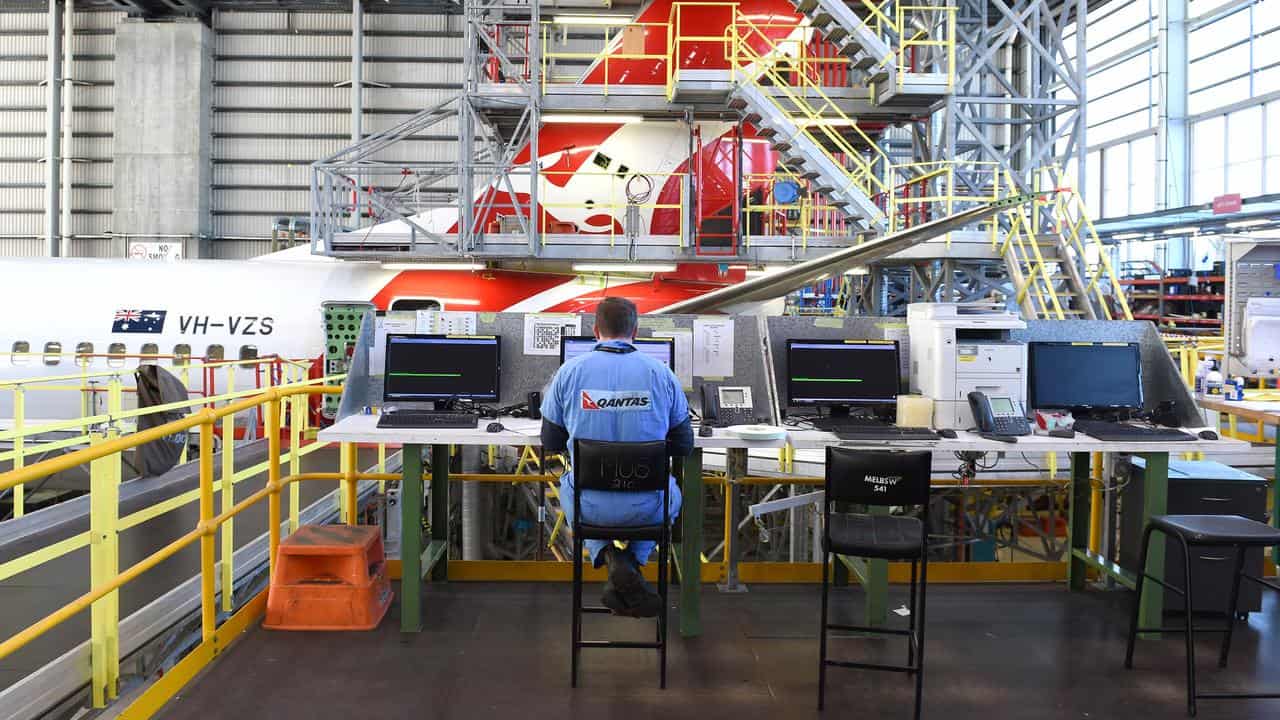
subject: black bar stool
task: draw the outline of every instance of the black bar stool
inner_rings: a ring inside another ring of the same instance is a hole
[[[926,587],[927,581],[927,538],[931,461],[931,452],[862,451],[828,446],[826,456],[822,581],[818,709],[823,710],[825,695],[825,675],[828,666],[898,672],[915,675],[914,719],[921,718]],[[910,612],[907,630],[832,624],[828,623],[829,567],[832,553],[859,557],[911,561]],[[907,663],[902,666],[827,660],[827,630],[836,630],[907,636]],[[920,518],[884,515],[832,513],[832,505],[837,502],[873,506],[920,506]],[[917,585],[917,563],[920,571]]]
[[[665,688],[670,540],[670,464],[665,441],[641,442],[613,442],[579,439],[574,442],[573,465],[574,495],[573,532],[573,594],[571,687],[577,687],[580,648],[615,648],[658,649],[660,662],[660,687]],[[584,607],[582,600],[583,553],[584,541],[589,539],[604,540],[653,541],[657,543],[659,557],[657,590],[663,606],[657,617],[656,642],[582,640],[582,613],[611,613],[606,607]],[[580,496],[586,490],[632,493],[662,491],[663,520],[662,525],[613,527],[595,525],[583,521]]]
[[[1280,693],[1199,693],[1196,688],[1194,632],[1224,632],[1218,666],[1225,669],[1237,614],[1240,580],[1246,578],[1265,587],[1280,591],[1280,586],[1244,572],[1245,550],[1251,547],[1280,545],[1280,530],[1263,523],[1235,515],[1166,515],[1153,517],[1145,528],[1125,657],[1125,667],[1131,670],[1136,637],[1139,632],[1185,633],[1188,714],[1196,716],[1196,699],[1255,699],[1280,698]],[[1224,628],[1192,628],[1193,589],[1190,548],[1203,545],[1232,546],[1235,553],[1233,580],[1226,611],[1227,623]],[[1145,579],[1150,580],[1182,596],[1184,612],[1184,628],[1138,628],[1138,619]],[[1155,529],[1180,542],[1183,559],[1183,588],[1174,587],[1147,574],[1147,558],[1150,539]]]

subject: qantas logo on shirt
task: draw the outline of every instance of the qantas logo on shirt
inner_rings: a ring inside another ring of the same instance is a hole
[[[651,408],[650,393],[646,391],[618,391],[596,390],[581,390],[581,409],[586,410],[607,410],[611,411],[644,410]]]

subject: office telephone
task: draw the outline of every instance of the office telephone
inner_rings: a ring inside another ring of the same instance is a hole
[[[1020,410],[1018,403],[1007,397],[996,397],[990,398],[980,391],[968,392],[968,400],[973,417],[979,431],[983,433],[1001,436],[1019,436],[1032,434],[1030,423]]]
[[[701,387],[703,424],[718,427],[752,424],[756,421],[750,386],[726,386],[704,383]]]

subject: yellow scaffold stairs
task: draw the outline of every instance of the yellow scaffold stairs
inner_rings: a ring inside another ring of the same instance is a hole
[[[1003,238],[997,239],[999,253],[1005,260],[1015,294],[1015,302],[1025,318],[1033,319],[1132,319],[1132,314],[1107,254],[1089,218],[1083,198],[1065,182],[1046,190],[1034,190],[1031,203],[1012,209],[1007,215],[1009,224]]]

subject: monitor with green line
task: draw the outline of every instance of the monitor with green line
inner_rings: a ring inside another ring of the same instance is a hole
[[[880,407],[894,405],[899,389],[899,350],[897,341],[872,341],[832,339],[788,339],[787,344],[787,377],[788,403],[793,406],[822,406],[845,410],[851,407]]]
[[[499,400],[500,338],[496,336],[467,336],[424,334],[388,334],[386,342],[384,390],[384,402],[402,401],[443,401],[456,399],[495,402]]]

